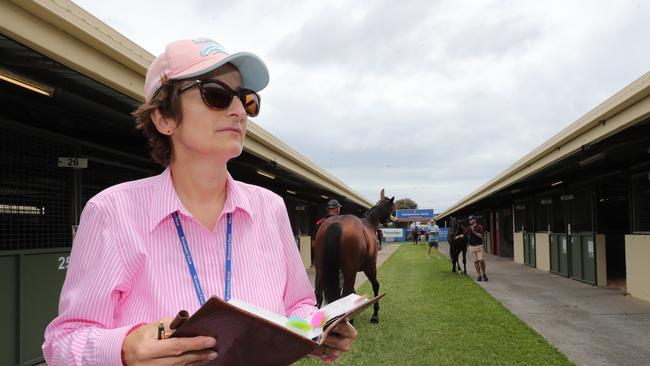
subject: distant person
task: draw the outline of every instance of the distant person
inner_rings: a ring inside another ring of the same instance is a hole
[[[328,218],[332,216],[339,215],[341,210],[342,205],[335,199],[330,199],[327,204],[327,212],[326,216],[321,218],[317,221],[312,234],[312,239],[316,240],[315,239],[321,224]]]
[[[486,269],[483,250],[483,236],[484,230],[482,226],[476,222],[476,217],[473,215],[469,215],[468,220],[470,225],[465,229],[464,234],[459,235],[455,238],[466,238],[469,246],[469,250],[477,272],[478,274],[477,281],[488,281],[488,278],[486,274]]]
[[[428,251],[428,258],[431,258],[431,254],[432,248],[435,248],[435,255],[439,258],[438,252],[439,240],[439,228],[434,219],[431,219],[427,227],[428,241],[429,246]]]
[[[412,238],[414,246],[415,244],[416,246],[419,238],[419,232],[417,226],[414,226],[414,227],[411,233]]]

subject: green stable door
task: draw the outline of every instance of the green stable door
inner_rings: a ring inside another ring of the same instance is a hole
[[[570,236],[571,240],[571,266],[570,270],[571,278],[594,285],[596,285],[596,266],[595,245],[594,236],[590,234],[574,234]]]
[[[45,328],[58,313],[58,304],[59,296],[65,277],[69,255],[69,247],[60,249],[49,249],[6,252],[0,252],[0,274],[3,280],[0,289],[5,296],[0,297],[0,304],[1,320],[3,325],[0,329],[0,365],[33,365],[43,361],[42,348]]]
[[[536,249],[535,238],[534,233],[523,233],[524,247],[524,263],[532,267],[536,267]]]
[[[550,234],[550,260],[551,272],[559,274],[568,277],[569,275],[569,255],[567,238],[567,234],[557,234],[553,233],[555,234]]]

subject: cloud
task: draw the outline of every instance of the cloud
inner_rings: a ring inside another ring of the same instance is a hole
[[[271,72],[271,84],[263,92],[262,114],[254,121],[373,201],[382,187],[397,198],[410,197],[423,207],[440,211],[455,203],[645,72],[650,64],[650,49],[647,45],[647,21],[650,17],[650,7],[643,2],[587,1],[474,1],[470,0],[416,1],[354,1],[348,0],[287,2],[278,0],[225,2],[188,1],[180,8],[175,1],[159,1],[154,9],[143,2],[83,0],[78,3],[145,48],[158,54],[170,40],[201,35],[215,38],[230,51],[250,50],[263,57]]]

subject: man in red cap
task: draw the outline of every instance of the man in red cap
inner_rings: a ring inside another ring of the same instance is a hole
[[[327,206],[327,214],[326,216],[321,218],[317,221],[312,234],[313,234],[312,238],[315,240],[317,234],[321,224],[328,218],[332,216],[339,215],[340,215],[340,211],[342,206],[336,199],[332,199],[328,201]]]

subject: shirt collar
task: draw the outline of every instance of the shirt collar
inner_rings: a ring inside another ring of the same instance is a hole
[[[227,176],[226,199],[222,210],[222,214],[225,213],[234,212],[239,209],[246,213],[252,219],[253,213],[252,206],[248,195],[244,187],[244,183],[234,180],[228,172]]]
[[[170,167],[167,167],[158,177],[157,185],[155,183],[151,209],[149,217],[149,230],[152,231],[164,220],[177,210],[181,215],[192,216],[180,200],[175,190],[172,179]],[[242,183],[234,180],[228,172],[226,187],[226,199],[222,210],[222,214],[235,212],[239,208],[250,217],[252,217],[252,210],[250,201],[248,197],[241,187]]]

